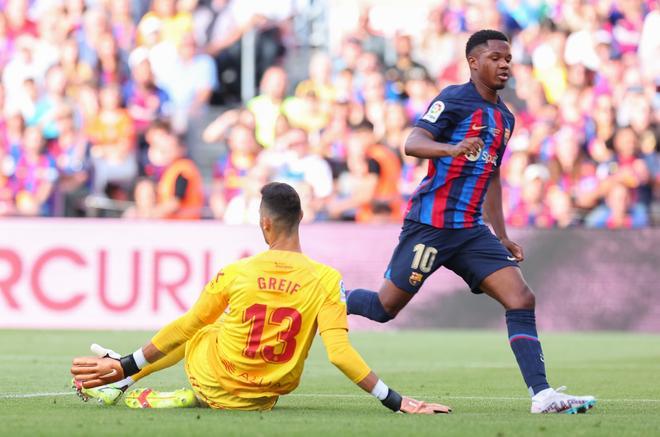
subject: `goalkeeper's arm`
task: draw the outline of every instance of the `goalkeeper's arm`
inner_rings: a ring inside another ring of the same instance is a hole
[[[428,403],[403,396],[389,387],[377,377],[350,343],[347,330],[341,328],[324,330],[321,334],[330,362],[361,388],[381,401],[384,406],[396,412],[414,413],[419,414],[447,413],[452,410],[444,405]]]
[[[215,321],[228,305],[224,295],[217,293],[210,293],[205,290],[196,303],[186,314],[164,327],[153,337],[151,341],[131,354],[118,358],[110,356],[106,357],[83,357],[75,358],[71,370],[75,380],[79,382],[86,388],[91,388],[121,380],[137,373],[148,364],[154,363],[186,342],[201,328]]]

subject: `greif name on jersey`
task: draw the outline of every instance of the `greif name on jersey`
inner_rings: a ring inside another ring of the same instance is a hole
[[[257,277],[257,285],[260,290],[264,290],[278,292],[283,292],[293,294],[300,290],[300,284],[294,282],[284,278],[264,277]]]

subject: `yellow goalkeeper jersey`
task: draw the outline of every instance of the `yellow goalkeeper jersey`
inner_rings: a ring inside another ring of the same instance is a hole
[[[215,322],[217,328],[208,334],[217,336],[209,352],[208,363],[217,377],[219,384],[228,392],[241,397],[262,397],[289,393],[299,385],[305,359],[316,333],[331,329],[348,329],[344,289],[340,274],[333,268],[314,261],[303,254],[289,251],[270,250],[225,266],[205,287],[198,301],[187,314],[157,334],[152,341],[162,352],[168,352],[168,343],[176,342],[174,338],[183,335],[188,338],[204,325]]]

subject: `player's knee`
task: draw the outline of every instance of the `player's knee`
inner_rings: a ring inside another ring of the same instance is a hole
[[[525,284],[515,295],[515,296],[510,303],[509,309],[535,309],[535,296],[531,289]]]

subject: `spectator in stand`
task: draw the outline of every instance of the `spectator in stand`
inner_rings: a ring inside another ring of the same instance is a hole
[[[292,96],[285,99],[282,106],[282,112],[292,126],[302,129],[309,133],[317,134],[327,125],[329,117],[328,109],[324,103],[313,90],[309,90],[306,95],[300,96]]]
[[[7,19],[7,33],[10,39],[15,39],[26,34],[34,37],[38,37],[38,28],[37,24],[29,18],[29,0],[6,0],[5,5],[5,15]]]
[[[399,157],[385,146],[376,143],[373,131],[373,125],[366,121],[355,127],[348,140],[348,153],[346,167],[337,180],[337,192],[330,200],[327,207],[330,218],[344,220],[352,220],[360,222],[368,222],[374,219],[376,215],[381,217],[385,216],[386,221],[396,222],[400,220],[401,200],[398,190],[401,171]]]
[[[362,49],[365,51],[373,53],[377,56],[381,64],[385,64],[385,57],[388,46],[386,39],[379,30],[375,29],[372,25],[371,18],[372,7],[363,7],[358,18],[358,26],[352,34],[354,37],[361,41]]]
[[[226,210],[223,214],[223,222],[230,225],[248,224],[255,225],[259,223],[259,211],[261,198],[260,193],[261,188],[268,182],[267,174],[262,167],[253,167],[249,172],[244,188],[241,193],[231,199],[227,205]]]
[[[78,31],[83,28],[84,15],[86,7],[86,0],[63,0],[63,6],[66,17],[64,23],[69,31]]]
[[[13,170],[14,162],[12,158],[4,147],[0,146],[0,217],[8,216],[14,213],[14,209],[13,195],[10,184],[10,177]]]
[[[416,74],[421,76],[425,79],[428,75],[426,68],[420,63],[413,59],[413,41],[410,35],[399,32],[394,37],[394,48],[396,56],[394,64],[389,66],[388,79],[394,83],[395,91],[400,99],[406,98],[405,87],[405,80],[410,76],[410,71],[414,69],[420,72]]]
[[[616,132],[613,143],[615,154],[614,160],[611,164],[614,173],[610,175],[603,181],[606,191],[609,191],[609,184],[621,184],[631,190],[628,200],[633,203],[638,203],[644,208],[648,206],[645,202],[648,201],[647,189],[650,178],[650,173],[646,163],[640,156],[638,137],[633,128],[622,128]]]
[[[152,122],[158,119],[166,119],[169,115],[171,110],[167,93],[156,85],[148,55],[148,49],[141,47],[134,50],[129,57],[129,63],[132,79],[125,84],[123,91],[123,98],[129,114],[133,120],[138,144],[141,154],[145,151],[147,146],[145,137],[146,131]]]
[[[386,104],[384,121],[385,131],[383,136],[381,142],[403,158],[405,154],[402,149],[402,146],[406,138],[406,130],[411,124],[408,119],[404,105],[401,102],[391,101]]]
[[[553,157],[548,162],[551,182],[573,198],[576,206],[588,210],[596,206],[600,195],[598,182],[596,174],[596,166],[588,159],[581,146],[582,139],[578,130],[567,127],[563,127],[553,137]]]
[[[243,124],[237,124],[231,127],[227,143],[228,151],[216,163],[214,167],[212,191],[209,201],[214,217],[223,218],[225,209],[232,198],[242,193],[245,188],[250,170],[255,166],[257,156],[261,149],[255,138],[253,129]]]
[[[26,80],[33,80],[42,77],[45,71],[34,56],[35,41],[34,37],[27,35],[23,35],[15,40],[15,52],[13,57],[4,68],[2,72],[2,82],[5,90],[7,105],[16,107],[18,101],[24,98],[23,93],[23,86]]]
[[[122,108],[99,110],[99,89],[120,84],[138,136],[150,122],[167,114],[166,105],[154,83],[170,96],[178,133],[189,133],[191,150],[202,159],[195,132],[205,130],[204,141],[224,144],[235,123],[247,127],[242,136],[273,151],[262,158],[283,159],[258,178],[269,180],[276,176],[270,172],[295,154],[289,150],[290,126],[310,132],[304,155],[327,160],[338,180],[332,197],[336,202],[370,176],[358,173],[370,159],[355,152],[352,128],[367,120],[375,126],[371,135],[396,154],[405,125],[401,116],[402,104],[409,124],[425,109],[438,88],[468,80],[461,50],[470,32],[483,27],[503,28],[509,32],[514,58],[510,88],[502,89],[502,97],[513,110],[516,120],[503,168],[505,211],[543,210],[550,218],[539,222],[544,226],[570,227],[609,203],[620,208],[619,183],[626,187],[629,212],[647,211],[647,223],[660,219],[660,62],[660,40],[656,35],[660,20],[660,4],[656,1],[534,3],[513,1],[443,2],[429,6],[427,26],[412,28],[396,21],[385,25],[376,5],[362,9],[356,28],[330,38],[341,42],[335,53],[315,52],[307,66],[281,60],[289,43],[305,45],[300,26],[292,27],[291,17],[309,18],[295,1],[183,0],[128,0],[106,1],[64,0],[0,0],[0,70],[4,94],[0,93],[0,147],[4,147],[5,175],[13,174],[23,145],[23,119],[43,127],[51,152],[61,157],[60,144],[68,121],[57,119],[61,107],[71,109],[80,133],[72,142],[83,141],[88,132],[96,155],[102,150],[123,151],[126,167],[116,162],[109,167],[128,169],[134,160],[131,132]],[[262,81],[261,94],[246,104],[248,110],[227,111],[207,128],[193,124],[203,120],[211,91],[220,78],[224,88],[215,100],[235,103],[239,94],[241,37],[249,31],[257,35],[257,79]],[[402,179],[398,181],[399,200],[409,195],[421,163],[404,157]],[[523,195],[526,168],[546,167],[551,175],[541,189]],[[292,75],[309,69],[293,96],[287,96],[287,72],[278,65],[296,65]],[[303,182],[299,185],[307,219],[314,216],[315,191]],[[390,206],[372,205],[371,220],[389,219]],[[144,174],[159,180],[165,169],[146,161]],[[222,184],[215,204],[216,216],[221,217],[227,202]],[[127,188],[135,183],[134,172],[124,171],[119,183]],[[106,175],[107,158],[93,158],[98,173]],[[197,55],[191,32],[201,51],[215,57],[219,70],[207,55]],[[145,182],[142,199],[149,206],[149,188]],[[66,170],[62,169],[61,189],[68,185]],[[521,226],[535,226],[536,220],[519,220]],[[117,147],[106,148],[100,144],[107,140]],[[387,8],[406,8],[412,6],[401,3]],[[98,128],[101,117],[109,128]],[[154,80],[146,71],[150,62]]]
[[[545,202],[545,197],[549,175],[547,168],[540,164],[533,164],[526,168],[524,174],[524,182],[520,199],[520,202],[511,209],[506,219],[508,223],[514,226],[531,226],[543,228],[549,228],[554,226],[554,221],[550,209]]]
[[[356,71],[358,66],[358,61],[363,52],[361,41],[354,36],[348,35],[343,39],[339,53],[333,58],[333,71],[336,75],[345,70]]]
[[[112,34],[109,20],[104,9],[98,6],[86,10],[83,16],[82,28],[72,29],[79,44],[81,60],[89,65],[90,67],[95,68],[98,61],[98,53],[103,37],[108,34]]]
[[[605,203],[592,211],[586,218],[586,225],[590,227],[615,229],[620,228],[636,228],[645,227],[649,224],[647,212],[641,204],[635,203],[631,200],[630,191],[626,186],[620,183],[615,183],[609,190],[605,198]]]
[[[447,12],[440,7],[435,7],[430,10],[428,17],[427,28],[423,33],[420,48],[420,59],[424,60],[430,74],[433,78],[440,76],[445,69],[450,66],[451,62],[460,55],[459,45],[457,44],[454,36],[447,27],[446,18]],[[442,53],[442,56],[437,55]]]
[[[330,107],[337,97],[337,92],[332,82],[332,66],[330,56],[324,52],[315,52],[310,59],[308,75],[309,73],[309,78],[302,81],[296,86],[295,93],[295,97],[302,97],[307,96],[310,91],[321,101],[324,111],[330,113]]]
[[[16,213],[23,216],[48,216],[52,214],[51,196],[58,177],[58,173],[53,160],[47,153],[45,147],[45,141],[39,127],[27,127],[24,132],[22,145],[11,176],[10,183],[12,189]]]
[[[143,217],[164,219],[192,220],[201,218],[202,209],[204,201],[202,178],[197,167],[192,160],[185,157],[185,148],[179,141],[177,136],[169,124],[165,122],[154,122],[149,128],[149,132],[147,136],[149,140],[149,156],[153,164],[163,170],[156,184],[156,202],[148,209],[148,183],[141,183],[138,190],[134,193],[134,198],[139,199],[139,208],[129,210],[126,214],[127,217]]]
[[[60,63],[66,77],[66,85],[67,83],[66,93],[67,97],[75,99],[78,95],[79,89],[85,84],[94,80],[95,74],[91,67],[80,59],[80,54],[78,44],[75,39],[69,38],[62,44]]]
[[[122,54],[113,35],[110,31],[100,35],[97,51],[98,59],[96,66],[96,79],[100,86],[112,84],[117,84],[124,85],[131,75],[123,53]]]
[[[282,67],[274,66],[265,71],[261,81],[260,90],[260,94],[248,101],[247,108],[254,114],[256,122],[256,129],[255,133],[257,141],[262,147],[267,148],[271,147],[274,143],[275,137],[275,127],[277,119],[282,112],[283,101],[286,96],[287,78],[287,73]]]
[[[321,133],[318,140],[318,150],[320,155],[327,159],[331,166],[336,166],[346,162],[346,146],[350,132],[349,112],[350,110],[348,102],[337,101],[333,106],[328,124],[324,128]]]
[[[114,0],[110,2],[111,20],[110,18],[112,32],[117,42],[119,49],[126,53],[130,52],[135,46],[137,31],[137,27],[133,20],[133,10],[132,8],[133,0]]]
[[[437,93],[437,91],[424,69],[412,68],[407,71],[405,78],[404,89],[406,97],[404,101],[406,114],[410,123],[414,123],[423,115],[427,108],[428,104]]]
[[[145,24],[147,28],[153,25],[150,22],[156,23],[161,29],[160,37],[162,41],[168,42],[178,47],[183,41],[184,37],[193,30],[193,25],[192,16],[187,12],[177,10],[177,0],[153,0],[149,11],[141,19],[137,29],[138,35],[138,43],[141,44],[148,38],[147,34],[150,29],[145,29]]]
[[[76,125],[72,108],[64,106],[59,109],[56,119],[59,134],[57,140],[53,141],[49,148],[49,153],[54,160],[59,176],[56,192],[57,201],[55,207],[55,214],[71,217],[82,217],[86,214],[83,205],[84,199],[89,193],[91,183],[90,144],[87,138]]]
[[[135,153],[135,131],[133,122],[128,113],[121,105],[121,93],[118,85],[109,85],[101,89],[99,98],[100,102],[100,109],[98,115],[92,120],[87,128],[87,132],[91,143],[91,156],[94,170],[93,193],[99,195],[105,195],[110,187],[113,191],[109,197],[125,199],[132,186],[137,173],[137,165]],[[107,186],[112,183],[112,187]]]
[[[134,205],[126,209],[123,215],[124,218],[133,219],[152,219],[152,211],[154,211],[157,205],[156,185],[153,180],[145,177],[138,180],[135,186],[134,193]]]
[[[174,59],[167,72],[162,73],[159,83],[168,94],[172,102],[173,127],[178,134],[184,134],[188,132],[191,122],[200,119],[207,113],[208,107],[213,90],[217,87],[217,76],[214,63],[211,57],[198,51],[193,34],[189,32],[182,36],[178,51],[178,57]]]
[[[13,55],[14,49],[14,42],[9,33],[8,23],[6,18],[4,14],[0,12],[0,69],[4,68],[5,65],[9,62]]]
[[[232,127],[238,124],[241,124],[254,131],[256,123],[254,114],[244,107],[232,109],[226,111],[221,114],[212,122],[207,127],[204,131],[202,137],[206,143],[213,143],[218,142],[226,145],[229,133]]]
[[[220,83],[219,96],[223,104],[230,104],[240,99],[241,92],[240,83],[241,38],[246,29],[241,27],[232,5],[232,0],[212,0],[207,3],[200,3],[193,15],[194,34],[198,45],[203,48],[206,53],[213,57],[216,64],[218,79]]]
[[[282,136],[283,150],[281,159],[272,159],[266,151],[261,157],[261,165],[273,166],[271,180],[286,182],[307,193],[306,199],[307,211],[310,215],[308,220],[314,217],[318,211],[322,210],[333,189],[333,182],[331,169],[328,163],[320,156],[311,152],[307,133],[301,129],[293,128]]]
[[[25,125],[24,120],[20,112],[16,111],[5,111],[5,119],[3,137],[0,144],[3,144],[5,150],[9,156],[16,160],[20,151],[24,133]]]
[[[68,104],[65,94],[66,92],[66,76],[62,66],[58,64],[50,67],[46,74],[46,93],[37,102],[33,116],[26,120],[28,126],[37,126],[41,128],[45,139],[49,141],[56,139],[59,134],[56,116],[62,111],[62,107]]]

